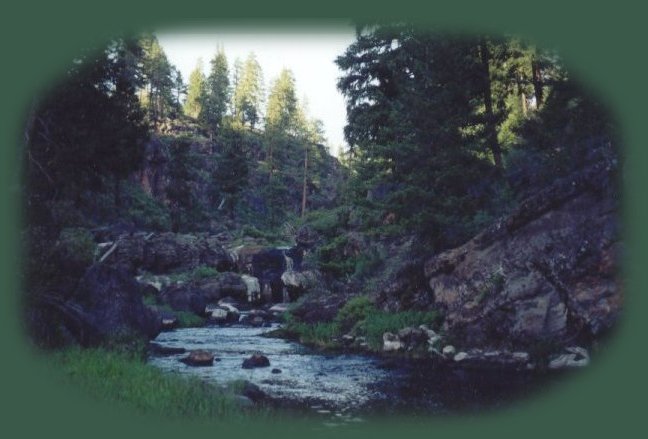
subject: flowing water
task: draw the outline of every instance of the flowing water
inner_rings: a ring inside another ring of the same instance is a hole
[[[441,369],[429,362],[397,359],[387,359],[369,355],[353,354],[324,354],[294,342],[282,339],[263,337],[262,334],[277,327],[262,328],[235,325],[226,327],[212,326],[180,329],[161,333],[154,341],[166,347],[207,350],[213,352],[218,360],[210,367],[190,367],[178,360],[187,355],[151,356],[149,363],[168,372],[199,377],[207,381],[223,385],[234,380],[249,380],[274,399],[293,409],[297,408],[341,423],[360,421],[362,416],[388,413],[421,414],[436,414],[498,406],[535,388],[539,382],[532,375],[491,372],[474,374],[459,370]],[[243,370],[242,361],[254,353],[261,353],[270,359],[270,367]]]

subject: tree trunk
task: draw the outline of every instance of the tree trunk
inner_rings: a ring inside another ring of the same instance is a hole
[[[523,91],[521,94],[521,99],[523,116],[526,117],[528,111],[526,94]]]
[[[308,145],[306,142],[305,146],[304,167],[303,185],[301,217],[303,218],[305,214],[306,210],[307,194],[307,181],[308,159]]]
[[[482,39],[480,45],[480,53],[481,57],[484,83],[483,89],[483,95],[485,106],[485,120],[488,145],[492,152],[495,164],[498,169],[502,169],[503,167],[501,149],[498,142],[496,124],[493,109],[491,91],[490,68],[489,70],[490,57],[490,53],[485,39]]]
[[[532,78],[534,89],[535,96],[536,100],[536,108],[538,108],[542,105],[543,101],[543,87],[542,74],[540,66],[535,57],[532,63]]]
[[[272,158],[273,152],[273,148],[272,141],[270,141],[269,144],[268,162],[269,170],[269,180],[271,180],[273,175],[273,161],[272,163],[273,157]]]

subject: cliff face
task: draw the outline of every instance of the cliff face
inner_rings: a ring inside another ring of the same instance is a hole
[[[615,163],[601,162],[560,181],[524,201],[511,215],[502,219],[460,247],[438,254],[425,262],[425,274],[434,297],[434,307],[445,312],[444,330],[464,346],[510,348],[524,348],[542,342],[566,344],[577,339],[585,340],[598,335],[613,326],[621,310],[622,297],[618,266],[621,250]]]

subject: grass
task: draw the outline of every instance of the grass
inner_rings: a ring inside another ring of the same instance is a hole
[[[406,327],[417,327],[423,324],[427,325],[432,328],[438,326],[439,322],[439,314],[434,311],[406,311],[395,313],[390,313],[382,311],[377,311],[371,313],[362,321],[357,324],[355,328],[356,332],[366,337],[369,347],[373,350],[381,350],[383,343],[383,335],[386,331],[394,333]]]
[[[186,419],[203,419],[244,420],[252,417],[249,410],[237,404],[234,390],[225,390],[201,381],[196,378],[189,378],[165,373],[143,362],[132,355],[100,349],[89,349],[72,348],[52,354],[52,366],[62,369],[67,381],[93,396],[109,402],[124,403],[141,413],[160,415],[167,418]],[[261,413],[261,409],[253,409],[255,420]]]
[[[188,311],[176,311],[167,304],[161,304],[154,295],[147,295],[143,297],[143,302],[145,305],[155,307],[158,311],[173,314],[178,320],[178,327],[182,328],[195,327],[199,327],[204,325],[206,321],[205,318]]]
[[[371,351],[382,351],[383,335],[386,331],[394,333],[406,327],[417,327],[424,324],[432,328],[438,327],[440,323],[440,315],[435,311],[406,311],[395,313],[391,313],[380,310],[365,296],[359,296],[350,300],[340,309],[332,322],[323,322],[312,324],[297,321],[289,312],[284,316],[285,325],[283,334],[297,339],[301,342],[323,348],[341,348],[338,338],[349,332],[356,336],[364,336]]]
[[[212,278],[217,278],[221,275],[215,268],[207,266],[198,266],[192,270],[184,272],[171,274],[169,278],[172,283],[176,283],[179,282],[184,283],[192,281],[202,280]]]

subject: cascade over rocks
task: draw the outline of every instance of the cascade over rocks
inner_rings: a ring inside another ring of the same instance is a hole
[[[523,347],[547,340],[559,342],[570,338],[595,336],[612,327],[618,316],[622,303],[621,285],[617,276],[621,244],[618,234],[618,201],[614,189],[614,165],[600,163],[556,183],[524,201],[512,214],[503,218],[462,246],[437,255],[425,262],[425,273],[434,297],[434,306],[445,312],[444,329],[462,341],[462,346],[504,346]]]
[[[291,248],[261,247],[263,246],[241,246],[234,250],[238,271],[256,278],[259,283],[261,297],[268,302],[282,302],[285,284],[282,279],[282,275],[288,271],[299,271],[301,267],[301,263],[303,255],[303,251],[297,247]]]

